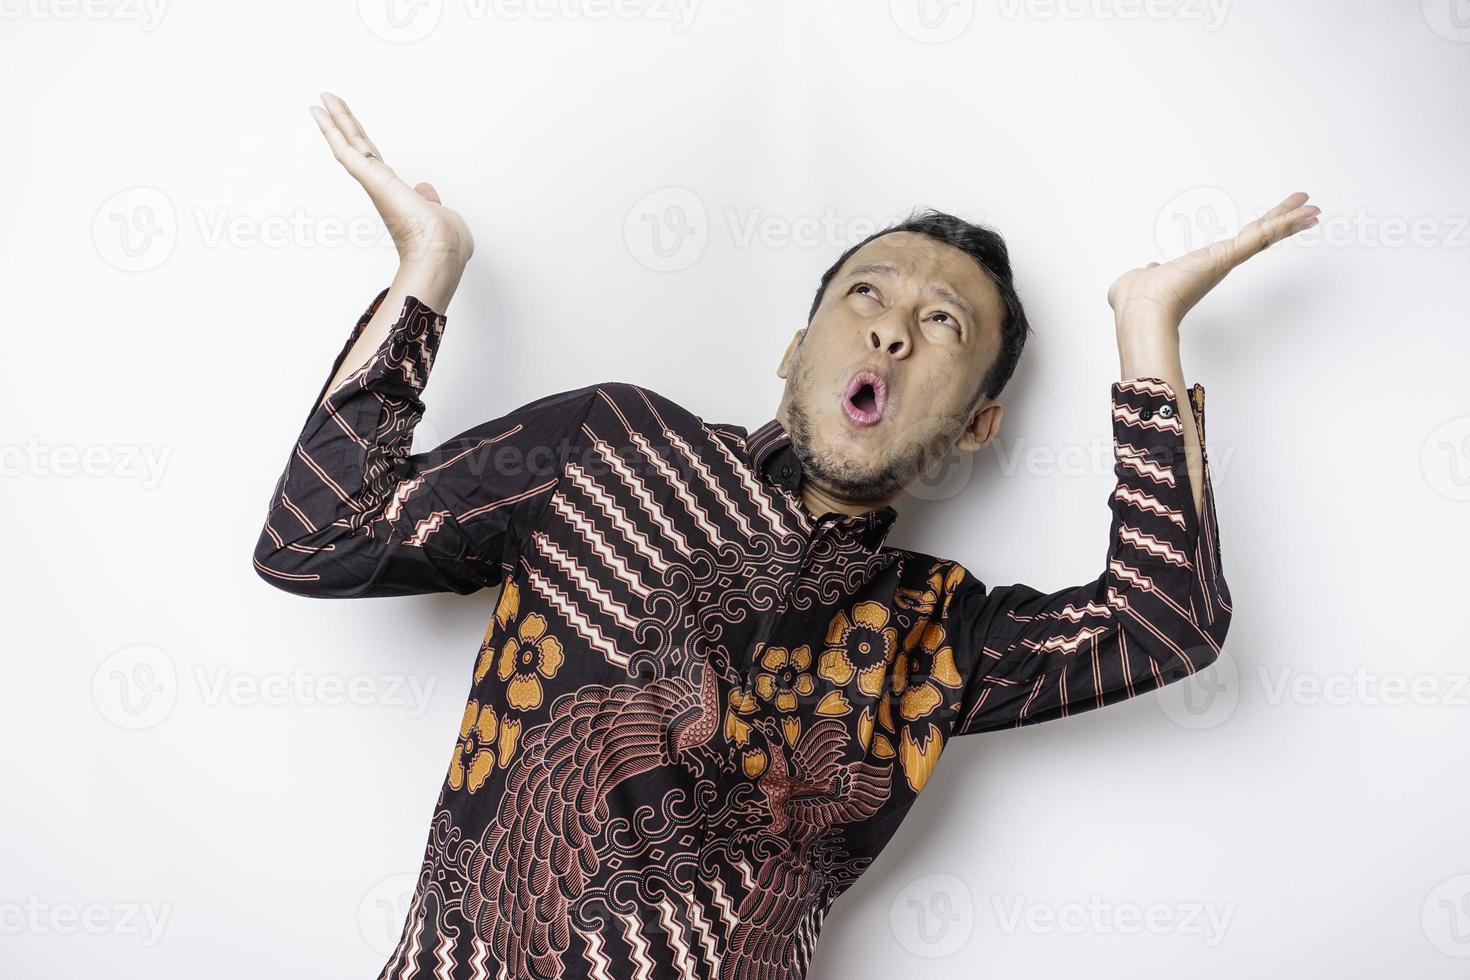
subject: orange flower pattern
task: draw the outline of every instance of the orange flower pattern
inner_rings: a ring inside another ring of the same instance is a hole
[[[332,598],[503,588],[483,639],[417,884],[383,980],[441,975],[631,978],[641,974],[746,980],[803,976],[825,912],[878,855],[933,774],[946,738],[1059,718],[1154,689],[1211,663],[1230,619],[1208,481],[1202,512],[1190,501],[1182,437],[1191,407],[1203,438],[1203,402],[1150,377],[1114,383],[1115,517],[1106,565],[1095,580],[1049,594],[1017,584],[991,590],[957,563],[884,543],[895,508],[815,515],[803,505],[799,451],[776,418],[753,430],[706,420],[653,390],[615,381],[548,395],[420,453],[411,442],[444,318],[410,296],[384,347],[346,383],[320,395],[274,493],[254,558],[260,576],[287,592]],[[361,336],[386,290],[362,318],[342,357]]]

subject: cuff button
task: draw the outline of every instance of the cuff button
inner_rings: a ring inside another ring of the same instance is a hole
[[[1171,418],[1174,414],[1174,407],[1167,403],[1159,407],[1158,413],[1161,418]]]
[[[1152,418],[1153,414],[1152,408],[1145,406],[1139,409],[1138,413],[1139,419],[1146,421]]]

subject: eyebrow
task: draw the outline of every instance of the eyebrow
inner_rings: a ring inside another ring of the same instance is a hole
[[[973,308],[966,300],[945,284],[933,284],[927,291],[928,295],[947,301],[959,307],[969,320],[972,328],[978,328],[978,323]],[[904,272],[892,264],[885,262],[875,262],[861,265],[853,269],[843,279],[849,280],[860,275],[883,274],[899,279],[904,278]]]

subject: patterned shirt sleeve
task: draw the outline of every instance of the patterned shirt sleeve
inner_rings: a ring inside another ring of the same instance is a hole
[[[1232,604],[1221,566],[1213,491],[1206,457],[1203,472],[1203,519],[1196,514],[1184,449],[1184,435],[1172,385],[1156,377],[1114,382],[1111,390],[1115,485],[1109,503],[1112,519],[1106,569],[1095,581],[1049,593],[1019,584],[989,590],[967,570],[953,597],[954,630],[964,678],[954,734],[969,734],[1043,722],[1136,696],[1188,676],[1216,661],[1228,628]],[[1204,387],[1197,384],[1189,390],[1191,415],[1204,448]]]
[[[445,317],[411,296],[385,340],[368,362],[338,385],[324,403],[329,383],[388,291],[383,289],[363,313],[334,362],[273,492],[254,554],[254,569],[269,584],[296,595],[326,598],[399,596],[435,592],[467,594],[498,583],[514,562],[522,530],[540,516],[598,386],[551,394],[472,428],[427,451],[411,453],[412,434],[425,409],[421,397],[444,331]]]

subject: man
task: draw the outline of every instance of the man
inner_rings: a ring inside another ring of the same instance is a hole
[[[548,395],[416,455],[409,448],[450,299],[474,247],[469,230],[426,183],[411,188],[391,171],[341,99],[327,95],[313,113],[339,162],[363,185],[394,234],[401,268],[369,307],[339,355],[274,492],[253,562],[264,580],[289,593],[320,597],[392,596],[500,586],[400,942],[379,976],[800,978],[826,912],[887,842],[930,777],[947,739],[1074,714],[1152,690],[1203,668],[1218,656],[1230,618],[1203,442],[1203,388],[1185,390],[1177,334],[1181,317],[1240,260],[1316,221],[1297,193],[1225,243],[1125,274],[1110,289],[1122,370],[1111,392],[1117,479],[1107,565],[1094,581],[1048,594],[1021,584],[989,589],[956,561],[885,546],[896,495],[938,457],[987,446],[1002,422],[998,395],[1020,356],[1027,328],[1003,242],[992,232],[934,212],[860,242],[824,276],[806,328],[796,331],[777,369],[787,386],[774,417],[755,429],[709,422],[648,388],[611,381]]]

